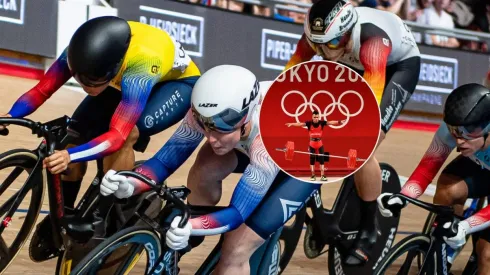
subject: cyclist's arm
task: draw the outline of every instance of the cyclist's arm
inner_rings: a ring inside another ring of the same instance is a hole
[[[483,230],[489,227],[490,225],[490,205],[485,207],[473,215],[464,220],[469,224],[469,231],[468,229],[467,234],[472,234],[479,231]]]
[[[204,137],[204,135],[193,117],[191,109],[189,110],[181,124],[164,145],[153,157],[146,161],[134,171],[149,177],[159,184],[161,184],[181,166],[190,156],[199,145]],[[131,184],[135,187],[133,195],[136,195],[149,190],[149,186],[140,181],[130,177]]]
[[[420,197],[425,191],[428,186],[432,181],[448,157],[455,146],[454,141],[451,137],[449,132],[448,132],[446,124],[442,123],[435,135],[429,147],[416,168],[403,187],[401,191],[402,194],[415,198]]]
[[[66,49],[51,66],[47,72],[35,86],[21,96],[13,105],[8,114],[15,118],[20,118],[31,114],[38,108],[68,80],[71,78],[71,73],[67,64]]]
[[[267,154],[260,136],[257,136],[251,146],[251,151],[250,164],[245,170],[236,187],[232,196],[230,204],[227,208],[216,212],[191,219],[192,229],[191,235],[212,235],[221,234],[236,229],[246,220],[259,204],[267,192],[278,172],[278,168]]]
[[[297,44],[296,50],[295,51],[293,55],[286,65],[283,71],[285,71],[292,67],[305,61],[308,61],[312,59],[316,54],[316,53],[309,44],[305,35],[306,34],[303,34]]]
[[[160,75],[150,74],[147,69],[148,65],[144,64],[137,68],[138,64],[134,64],[138,72],[128,72],[123,75],[121,85],[122,98],[114,113],[110,123],[108,132],[97,137],[85,144],[75,147],[69,148],[68,151],[70,155],[71,162],[77,162],[94,160],[112,154],[121,148],[132,130],[135,126],[145,106],[152,89],[159,79]],[[148,62],[150,67],[153,63]]]
[[[364,73],[363,77],[371,88],[375,94],[379,106],[381,104],[381,100],[383,93],[385,84],[387,61],[388,63],[388,58],[392,50],[392,43],[384,31],[376,27],[366,26],[361,33],[361,44],[359,56],[361,62],[364,67]],[[379,32],[379,35],[373,35],[373,32]]]

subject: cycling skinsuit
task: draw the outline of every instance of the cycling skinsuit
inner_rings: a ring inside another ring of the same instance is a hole
[[[151,26],[137,22],[128,22],[131,29],[131,41],[120,70],[110,83],[110,87],[105,90],[98,96],[87,96],[76,111],[73,117],[78,123],[74,129],[82,134],[86,132],[93,132],[91,137],[82,145],[68,149],[70,156],[71,162],[89,161],[109,155],[120,149],[131,131],[138,122],[139,132],[144,132],[141,120],[151,115],[156,115],[159,108],[163,108],[170,100],[174,104],[167,109],[175,108],[181,110],[174,113],[181,113],[172,119],[174,124],[180,121],[190,107],[190,96],[194,83],[200,75],[200,71],[181,46],[165,32]],[[19,98],[8,113],[14,117],[23,117],[32,113],[40,106],[66,82],[72,77],[67,62],[66,48],[37,85]],[[164,118],[165,113],[158,113]],[[159,122],[155,119],[154,124]]]
[[[428,149],[422,158],[420,162],[400,192],[414,198],[418,198],[423,194],[438,172],[450,154],[456,146],[456,140],[447,129],[447,125],[443,122],[439,127]],[[449,164],[445,168],[442,173],[456,176],[464,180],[468,187],[468,198],[479,198],[485,196],[490,195],[490,147],[483,151],[479,150],[474,155],[467,157],[460,155]],[[467,219],[471,227],[468,234],[476,232],[489,225],[490,221],[490,206],[487,206]],[[490,242],[490,230],[485,230],[484,238]]]
[[[413,35],[401,19],[394,14],[387,12],[365,7],[354,8],[359,15],[357,23],[353,27],[351,36],[353,47],[350,53],[346,53],[339,59],[339,63],[346,65],[361,74],[373,91],[380,107],[381,115],[381,127],[384,133],[387,133],[416,88],[420,70],[420,54]],[[286,70],[302,62],[310,60],[316,55],[323,56],[322,50],[307,39],[304,33],[297,45],[296,51],[285,67]]]
[[[309,146],[309,152],[313,154],[317,153],[320,154],[324,154],[324,149],[322,141],[323,129],[327,125],[327,121],[321,120],[316,124],[311,121],[306,121],[305,123],[307,128],[309,132],[310,139]],[[314,165],[317,160],[322,166],[324,163],[324,157],[316,155],[310,155],[310,165]]]
[[[251,120],[251,131],[246,140],[241,140],[234,149],[249,158],[249,163],[245,168],[241,177],[233,193],[229,206],[222,210],[216,212],[191,219],[192,229],[191,235],[212,235],[221,234],[235,229],[245,222],[258,234],[266,239],[288,220],[296,211],[300,209],[312,193],[322,185],[300,181],[288,176],[277,167],[267,153],[259,133],[259,108],[256,109]],[[160,150],[154,156],[139,167],[135,171],[151,178],[158,183],[162,183],[184,163],[199,145],[204,137],[204,131],[195,120],[190,110],[176,131]],[[148,191],[148,186],[135,179],[131,178],[138,193]],[[262,96],[272,82],[260,82],[260,89]]]

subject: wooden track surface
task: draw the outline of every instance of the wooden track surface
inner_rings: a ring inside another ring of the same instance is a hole
[[[409,176],[418,163],[429,144],[433,135],[432,133],[392,129],[387,138],[376,153],[378,160],[391,164],[401,176]],[[44,122],[65,114],[71,115],[80,101],[84,98],[84,94],[66,88],[62,88],[29,118],[38,121]],[[327,259],[327,253],[313,260],[307,259],[304,254],[302,244],[304,238],[300,238],[300,243],[292,260],[283,274],[328,274],[326,263]],[[13,102],[24,92],[35,85],[36,81],[13,77],[0,76],[0,113],[8,112]],[[30,260],[27,249],[30,238],[19,255],[4,274],[53,274],[56,263],[56,259],[42,263],[34,263]],[[6,137],[0,137],[0,153],[15,148],[35,148],[39,143],[39,139],[31,135],[29,131],[18,127],[10,127],[10,135]],[[208,237],[203,244],[184,257],[180,262],[181,274],[193,274],[216,243],[218,237]],[[409,206],[403,212],[396,241],[407,236],[405,232],[420,232],[428,212]],[[151,157],[166,141],[176,128],[174,125],[171,129],[152,137],[152,141],[145,154],[137,153],[137,160]],[[196,158],[197,150],[168,180],[170,186],[185,185],[187,177],[187,172]],[[326,207],[332,205],[341,183],[330,182],[322,187],[322,193],[323,201]],[[230,175],[223,183],[223,195],[219,205],[228,205],[235,185],[238,179],[238,175]],[[13,235],[20,225],[19,221],[24,213],[18,213],[13,218],[12,226],[7,229],[6,240],[8,245]],[[467,253],[459,257],[453,269],[454,274],[460,274],[468,257]],[[90,163],[88,172],[85,178],[82,190],[86,190],[87,186],[93,178],[95,169],[94,163]],[[0,198],[1,202],[5,201],[6,195],[11,194],[16,190],[10,190]],[[43,210],[48,210],[47,203],[47,196],[45,196]],[[432,197],[423,195],[424,200],[431,201]],[[22,204],[22,208],[26,209],[27,198]],[[41,214],[38,220],[39,222],[45,215]],[[454,158],[454,152],[450,159]],[[135,272],[131,274],[139,274]]]

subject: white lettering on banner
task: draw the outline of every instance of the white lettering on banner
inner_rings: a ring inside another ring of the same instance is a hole
[[[416,90],[421,91],[443,93],[448,94],[455,88],[458,86],[458,68],[459,64],[458,59],[454,58],[432,55],[420,54],[422,61],[419,76],[419,81],[416,87]]]
[[[1,0],[0,3],[0,9],[2,9],[10,11],[17,11],[17,5],[16,1],[18,0]]]
[[[168,21],[160,19],[154,18],[150,18],[149,26],[150,25],[160,29],[164,30],[177,40],[178,42],[189,45],[198,45],[197,37],[198,27],[189,24],[174,22],[176,21]]]
[[[439,83],[446,84],[452,84],[453,82],[453,68],[448,66],[443,65],[431,64],[422,63],[421,65],[420,74],[419,80]]]
[[[261,50],[261,67],[275,70],[282,71],[287,63],[291,58],[296,50],[297,44],[302,35],[292,33],[273,30],[267,29],[262,29]],[[323,59],[316,54],[311,60],[321,60]]]
[[[294,53],[296,49],[297,44],[293,44],[288,42],[270,39],[267,39],[267,57],[269,58],[280,59],[278,60],[288,61]]]
[[[0,21],[17,24],[22,25],[24,24],[24,22],[25,0],[0,0],[0,11],[4,11],[2,13],[8,15],[6,16],[0,16]]]
[[[149,12],[149,13],[158,14],[151,17],[140,16],[140,22],[151,25],[152,26],[164,30],[178,42],[184,44],[187,55],[202,57],[203,53],[204,27],[204,19],[203,17],[172,11],[150,7],[148,6],[140,5],[139,7],[140,11]]]

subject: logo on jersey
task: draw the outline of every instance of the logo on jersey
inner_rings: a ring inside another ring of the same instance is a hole
[[[299,117],[305,113],[308,109],[312,111],[318,111],[320,115],[320,119],[327,120],[327,117],[333,113],[337,107],[342,115],[346,116],[345,122],[342,124],[337,126],[333,125],[327,125],[332,128],[339,129],[344,127],[349,123],[350,117],[354,117],[360,114],[364,107],[364,101],[362,97],[358,92],[351,90],[343,92],[336,101],[335,98],[330,92],[322,90],[315,92],[308,101],[307,97],[303,93],[299,91],[294,90],[286,93],[282,98],[281,102],[281,106],[282,110],[287,116],[294,117],[297,123],[301,123]],[[293,94],[298,94],[303,98],[304,102],[297,106],[294,113],[290,113],[285,107],[285,101],[288,96]],[[341,102],[343,97],[348,94],[355,94],[359,99],[361,104],[359,108],[356,112],[352,112],[345,104]],[[312,102],[316,96],[322,94],[329,95],[333,102],[329,104],[324,108],[319,106],[315,103]]]
[[[16,24],[23,25],[24,23],[25,4],[25,0],[12,0],[8,1],[0,1],[0,21]]]
[[[159,72],[160,66],[156,65],[153,65],[151,68],[151,73],[156,74]]]
[[[294,34],[289,32],[285,32],[268,29],[262,29],[261,42],[261,55],[260,59],[262,68],[270,69],[280,71],[282,71],[287,63],[291,58],[296,50],[297,44],[300,38],[301,38],[301,34]],[[317,55],[312,58],[312,60],[323,60],[320,56]]]
[[[146,128],[151,128],[155,125],[158,125],[159,121],[162,121],[170,115],[172,115],[174,111],[180,109],[184,109],[181,107],[179,108],[180,105],[185,103],[178,90],[175,90],[168,100],[165,101],[152,115],[146,115],[144,122]]]
[[[287,222],[292,215],[299,209],[302,204],[302,202],[300,202],[292,201],[280,198],[279,200],[280,200],[282,206],[283,212],[283,221],[284,223]]]
[[[384,45],[389,47],[390,45],[390,43],[388,39],[384,38],[382,38],[383,43]]]
[[[202,57],[203,53],[204,31],[204,17],[162,9],[141,5],[139,6],[140,14],[140,22],[147,24],[165,31],[177,41],[181,43],[186,48],[186,53],[192,56]]]

